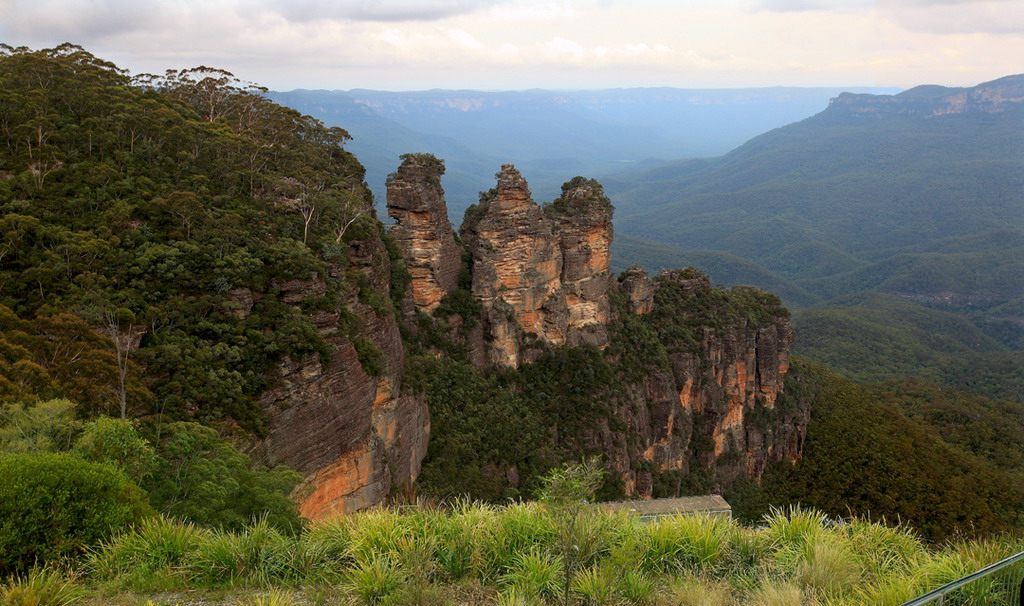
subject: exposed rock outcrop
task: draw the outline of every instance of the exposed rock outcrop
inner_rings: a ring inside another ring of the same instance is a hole
[[[468,210],[460,233],[473,259],[472,294],[483,306],[490,341],[489,356],[492,362],[508,367],[515,367],[531,358],[526,339],[536,339],[555,346],[565,343],[568,312],[561,284],[562,264],[562,251],[543,210],[532,199],[527,183],[513,165],[505,164],[499,173],[497,188],[483,195],[479,205]]]
[[[648,314],[653,310],[654,302],[654,285],[644,270],[639,265],[634,265],[626,271],[620,286],[628,298],[631,312],[638,315]]]
[[[1012,110],[1019,111],[1024,105],[1024,75],[1012,75],[971,87],[955,88],[932,85],[918,86],[895,95],[879,95],[844,93],[831,100],[828,111],[832,113],[860,117],[872,117],[877,118],[894,115],[921,117],[933,117],[951,114],[974,113],[999,113]]]
[[[260,447],[264,457],[274,462],[284,463],[305,475],[305,483],[298,493],[301,514],[310,518],[356,510],[381,502],[395,486],[410,484],[417,478],[429,436],[429,413],[423,396],[401,395],[401,378],[406,356],[397,322],[392,313],[380,313],[361,301],[357,292],[349,292],[336,310],[315,312],[309,317],[328,347],[329,356],[312,355],[302,359],[285,358],[270,377],[272,387],[261,394],[258,402],[270,416],[269,435]],[[279,284],[281,301],[296,305],[324,293],[328,280],[338,280],[346,271],[363,274],[367,288],[387,296],[389,291],[390,263],[381,239],[374,233],[366,239],[350,242],[349,265],[332,267],[329,277]],[[380,352],[381,368],[378,376],[370,376],[361,362],[353,340],[362,339],[365,348],[375,348]],[[357,336],[338,331],[346,313],[355,313],[362,328]]]
[[[457,288],[461,261],[461,249],[456,242],[448,217],[440,178],[444,172],[443,162],[426,154],[411,154],[403,157],[403,162],[389,181],[387,193],[387,212],[397,222],[390,230],[390,234],[400,249],[411,277],[411,295],[416,308],[428,313],[434,310],[443,298]]]
[[[612,207],[598,182],[577,177],[564,185],[561,197],[543,207],[533,202],[527,182],[511,164],[501,167],[496,188],[481,196],[480,204],[469,209],[459,233],[472,261],[472,283],[454,317],[450,307],[438,310],[441,301],[457,292],[464,251],[452,234],[439,180],[444,166],[432,157],[408,156],[389,184],[388,211],[399,222],[390,230],[412,275],[411,299],[417,310],[441,313],[450,336],[465,345],[465,356],[476,364],[515,367],[536,360],[545,346],[609,346],[611,327],[624,327],[623,318],[635,317],[659,343],[661,362],[643,360],[608,400],[608,415],[595,417],[580,437],[587,449],[605,453],[629,494],[650,496],[671,481],[679,482],[697,466],[718,470],[718,478],[759,477],[769,460],[799,458],[809,413],[781,394],[793,333],[786,314],[769,295],[752,293],[728,295],[711,288],[707,276],[691,269],[666,271],[652,280],[636,266],[615,283],[609,268]],[[358,509],[380,502],[396,484],[414,481],[426,451],[430,421],[423,398],[400,394],[405,353],[394,314],[380,314],[351,292],[343,304],[358,316],[364,338],[380,351],[384,366],[376,377],[365,371],[351,337],[338,331],[338,313],[320,312],[311,317],[332,350],[329,359],[284,360],[260,402],[272,416],[268,451],[308,476],[300,510],[309,517]],[[352,244],[348,266],[333,268],[333,272],[361,272],[370,290],[388,292],[389,260],[380,239],[373,237]],[[280,300],[294,304],[324,292],[332,276],[279,285]],[[480,461],[511,484],[520,482],[518,470]],[[242,312],[253,304],[240,293],[237,298]],[[479,304],[480,313],[466,312],[469,298]],[[617,289],[617,309],[613,311],[611,293]]]
[[[612,207],[599,183],[579,177],[565,184],[560,198],[542,208],[532,200],[527,183],[512,165],[506,164],[498,175],[498,187],[482,196],[480,204],[468,210],[460,233],[473,259],[472,295],[483,305],[490,344],[490,359],[501,366],[514,367],[533,358],[537,350],[529,346],[534,342],[556,346],[589,344],[604,348],[608,342],[606,327],[610,308],[607,291],[611,283],[610,256]]]
[[[587,344],[603,347],[608,344],[607,324],[609,320],[610,306],[608,290],[611,285],[610,247],[613,236],[611,201],[605,196],[602,186],[596,181],[577,177],[563,185],[561,197],[544,207],[546,214],[552,222],[562,254],[561,282],[568,315],[566,343],[571,346]]]

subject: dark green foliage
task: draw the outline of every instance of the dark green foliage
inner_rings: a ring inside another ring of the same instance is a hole
[[[356,337],[351,340],[353,346],[356,352],[358,360],[365,373],[373,377],[378,377],[384,372],[384,354],[376,344],[368,338],[360,336]]]
[[[462,320],[460,329],[463,336],[467,336],[479,322],[479,317],[482,309],[480,304],[467,289],[459,288],[445,296],[432,314],[437,317],[446,319],[454,315],[460,316]]]
[[[755,288],[744,286],[735,286],[728,290],[720,288],[710,288],[708,276],[693,268],[686,268],[661,273],[655,279],[657,285],[654,310],[644,318],[657,332],[659,340],[671,352],[687,352],[702,356],[701,342],[704,330],[756,329],[789,317],[789,312],[783,307],[778,297]]]
[[[428,492],[444,496],[468,494],[475,498],[497,501],[522,495],[521,489],[506,480],[505,471],[516,465],[523,480],[522,486],[532,474],[546,470],[542,456],[544,429],[543,420],[531,402],[506,387],[500,377],[491,372],[484,372],[467,363],[423,356],[411,361],[412,366],[421,368],[426,379],[427,394],[431,415],[432,434],[420,479]]]
[[[545,426],[556,434],[559,445],[571,453],[588,454],[585,438],[599,420],[611,418],[613,405],[624,389],[613,365],[597,349],[589,347],[569,348],[550,348],[534,363],[524,365],[507,377],[524,399],[538,411]]]
[[[77,413],[84,417],[105,413],[116,415],[119,369],[112,339],[95,331],[79,317],[65,313],[37,317],[32,320],[22,319],[8,307],[0,304],[0,401],[18,400],[26,403],[40,399],[69,398],[77,404]],[[149,405],[154,395],[142,384],[140,368],[129,358],[125,378],[126,398],[129,412],[134,412]]]
[[[138,484],[151,470],[154,463],[154,451],[151,445],[140,436],[134,425],[130,422],[108,417],[100,417],[85,425],[75,442],[72,452],[86,460],[111,466],[120,470]]]
[[[613,209],[611,201],[605,194],[603,186],[596,179],[587,179],[581,176],[577,176],[562,185],[561,189],[562,195],[543,207],[547,215],[580,215],[592,212],[597,208],[606,209]],[[581,188],[590,195],[584,197],[578,194],[570,198],[566,197],[570,192]]]
[[[380,223],[364,215],[369,205],[361,166],[342,146],[348,134],[265,100],[262,89],[244,84],[226,72],[205,67],[137,78],[137,86],[121,70],[72,45],[38,51],[7,49],[0,53],[0,108],[5,126],[0,135],[0,205],[0,301],[29,321],[72,310],[94,327],[113,325],[106,319],[133,316],[133,322],[115,324],[142,339],[130,360],[142,364],[156,403],[137,398],[128,404],[133,413],[152,410],[179,418],[230,419],[259,434],[266,421],[251,399],[265,388],[265,372],[282,356],[326,355],[326,348],[306,316],[311,307],[337,307],[337,294],[352,287],[345,279],[330,280],[323,295],[298,304],[284,295],[302,281],[321,281],[346,260],[349,242],[378,233]],[[378,292],[360,292],[361,299],[387,312],[391,306]],[[94,414],[104,408],[83,399],[84,409]]]
[[[658,333],[644,316],[637,316],[629,311],[625,294],[615,287],[609,290],[610,301],[614,312],[615,321],[610,326],[611,343],[607,349],[608,358],[615,360],[624,382],[631,383],[641,380],[649,370],[656,369],[669,370],[670,366],[665,344],[660,341]]]
[[[1007,352],[1005,346],[992,338],[963,316],[933,309],[893,296],[875,293],[864,293],[842,299],[827,307],[803,310],[795,315],[794,324],[800,338],[794,346],[794,353],[826,364],[850,378],[862,382],[878,382],[893,377],[919,377],[989,396],[1024,400],[1024,372],[1021,352]]]
[[[998,468],[942,439],[935,430],[911,419],[897,407],[873,397],[870,392],[818,366],[798,362],[786,383],[795,382],[815,401],[802,461],[794,467],[784,463],[770,468],[763,481],[770,503],[801,502],[837,516],[853,514],[906,522],[931,540],[942,540],[961,534],[979,535],[1019,527],[1024,521],[1024,484],[1021,477]]]
[[[42,454],[38,455],[0,455],[0,573],[24,572],[36,564],[56,563],[61,558],[79,556],[89,547],[152,514],[144,493],[115,468],[64,454]]]
[[[300,518],[290,494],[301,479],[300,475],[284,467],[269,469],[261,468],[231,443],[221,438],[215,430],[195,423],[178,422],[148,425],[145,432],[156,451],[155,463],[141,485],[149,491],[151,505],[163,514],[191,521],[201,525],[237,531],[259,517],[265,517],[270,525],[281,530],[293,532],[301,528]]]
[[[920,379],[891,380],[883,384],[866,386],[883,403],[900,409],[910,419],[932,430],[948,443],[973,454],[999,468],[1024,474],[1024,452],[1019,446],[1024,443],[1024,404],[1018,401],[991,399],[977,394],[939,386]]]

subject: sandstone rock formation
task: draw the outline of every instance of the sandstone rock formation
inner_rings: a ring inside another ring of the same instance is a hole
[[[628,298],[631,312],[638,315],[648,314],[653,310],[654,302],[654,285],[644,270],[639,265],[634,265],[625,272],[624,277],[619,286]]]
[[[610,307],[607,291],[611,283],[610,262],[610,245],[612,238],[611,205],[597,181],[578,178],[564,185],[562,197],[542,208],[533,201],[526,181],[511,164],[502,166],[496,189],[483,196],[479,205],[469,210],[460,232],[473,260],[472,295],[483,305],[490,342],[490,360],[510,368],[531,360],[536,350],[528,346],[534,341],[553,346],[589,344],[603,348],[609,342],[606,330]]]
[[[611,201],[605,196],[602,186],[596,181],[577,177],[563,185],[561,197],[544,207],[546,214],[552,222],[562,253],[561,283],[568,313],[566,343],[571,346],[587,344],[603,347],[609,342],[606,327],[609,320],[610,306],[608,291],[612,281],[610,266],[610,247],[613,235]]]
[[[793,335],[785,310],[754,305],[759,314],[721,312],[721,316],[701,316],[725,296],[711,288],[706,276],[692,269],[665,271],[652,280],[639,267],[630,268],[616,283],[609,272],[612,207],[598,182],[577,177],[564,185],[561,197],[543,207],[533,202],[527,182],[511,164],[502,166],[496,188],[481,196],[480,204],[469,209],[459,233],[473,264],[470,297],[480,305],[479,317],[443,316],[445,329],[460,334],[468,359],[479,366],[515,367],[536,360],[544,346],[610,345],[610,330],[631,316],[656,332],[666,359],[630,377],[609,401],[608,415],[594,418],[582,437],[588,449],[604,452],[629,494],[651,496],[657,483],[680,482],[695,466],[717,469],[721,478],[759,477],[768,461],[800,457],[809,411],[781,394]],[[356,337],[338,331],[340,312],[316,312],[310,317],[332,350],[328,359],[283,360],[261,402],[272,418],[265,450],[308,476],[300,510],[308,517],[352,511],[380,502],[394,486],[416,480],[431,428],[424,398],[401,393],[401,378],[406,353],[394,314],[380,313],[349,292],[343,306],[357,315],[363,331]],[[388,213],[398,221],[391,231],[412,277],[410,304],[429,315],[448,296],[457,293],[464,251],[452,234],[440,182],[444,164],[430,156],[407,156],[389,184]],[[328,282],[346,272],[360,272],[371,290],[387,294],[391,271],[384,245],[376,235],[352,244],[347,266],[333,267],[331,275],[277,285],[281,301],[296,305],[327,290]],[[354,339],[363,338],[380,350],[383,370],[371,377],[360,362]],[[480,462],[511,483],[519,482],[518,471]],[[251,294],[237,293],[240,314],[253,305]],[[610,293],[617,288],[619,305],[613,310]]]
[[[387,212],[396,222],[389,232],[403,254],[406,266],[412,277],[411,288],[412,298],[416,308],[428,313],[434,310],[443,298],[457,288],[461,261],[461,249],[456,242],[448,217],[440,178],[444,172],[444,164],[432,156],[421,154],[403,156],[403,162],[388,183],[387,198]]]
[[[699,344],[683,340],[666,342],[670,369],[650,371],[639,384],[631,386],[626,403],[616,413],[630,431],[630,440],[622,441],[609,431],[595,436],[595,445],[603,449],[623,476],[627,492],[640,496],[651,496],[654,473],[686,474],[694,463],[717,470],[727,483],[741,477],[759,479],[769,460],[797,460],[801,453],[809,415],[807,407],[789,400],[780,408],[780,394],[789,365],[789,348],[794,336],[788,317],[780,314],[755,324],[744,320],[728,325],[699,327]],[[699,297],[712,290],[707,277],[691,269],[665,271],[651,282],[641,268],[630,268],[619,285],[627,295],[631,314],[647,314],[656,311],[655,290],[673,290],[676,297]],[[691,461],[690,452],[699,452],[699,460]]]
[[[489,355],[492,362],[509,367],[516,367],[530,355],[524,348],[527,338],[538,339],[548,344],[559,345],[565,343],[568,313],[561,286],[562,254],[552,228],[543,211],[532,199],[527,183],[513,165],[507,164],[501,168],[496,189],[483,196],[478,207],[470,209],[460,230],[461,236],[473,258],[472,295],[482,304],[491,341]]]
[[[301,514],[309,518],[354,511],[381,502],[394,486],[410,484],[417,478],[429,436],[429,413],[423,396],[401,395],[401,379],[405,357],[404,347],[394,314],[379,312],[360,300],[357,292],[349,292],[337,310],[315,312],[309,317],[328,346],[330,354],[325,359],[315,354],[302,359],[284,358],[270,378],[272,387],[260,395],[259,403],[270,416],[269,435],[260,447],[265,459],[287,465],[305,475],[305,483],[298,493]],[[331,268],[331,275],[279,285],[281,301],[296,304],[325,292],[329,280],[337,280],[344,272],[360,272],[366,279],[367,287],[385,295],[389,292],[390,260],[376,232],[368,238],[350,243],[349,264]],[[365,346],[379,349],[384,364],[378,377],[367,374],[352,341],[364,338]],[[339,330],[343,313],[354,313],[362,327],[359,335],[342,334]]]

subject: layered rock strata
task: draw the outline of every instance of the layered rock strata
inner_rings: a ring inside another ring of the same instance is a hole
[[[460,231],[463,240],[473,258],[472,295],[482,304],[487,325],[490,361],[511,368],[533,359],[538,349],[530,346],[537,342],[553,346],[589,344],[603,348],[609,342],[606,328],[610,307],[607,291],[611,281],[609,265],[612,235],[611,206],[599,184],[579,178],[566,184],[561,198],[542,208],[533,201],[526,181],[511,164],[505,164],[498,174],[497,188],[483,195],[479,205],[469,210]]]
[[[613,236],[611,201],[605,196],[602,186],[595,181],[577,177],[563,185],[561,197],[544,207],[545,213],[552,222],[562,255],[561,283],[568,316],[565,342],[571,346],[587,344],[603,347],[608,344],[607,324],[610,318],[610,302],[607,294],[612,281],[610,266],[610,247]]]
[[[397,222],[390,230],[390,234],[401,251],[411,278],[411,296],[416,307],[426,312],[432,312],[444,297],[457,288],[461,261],[461,249],[456,242],[449,222],[440,179],[444,172],[444,164],[432,156],[410,154],[405,156],[401,165],[389,180],[387,191],[387,213]]]
[[[463,322],[477,323],[465,336],[469,358],[477,364],[513,367],[535,360],[543,346],[609,345],[609,327],[622,325],[623,313],[654,327],[679,312],[661,308],[670,300],[709,298],[708,277],[691,270],[664,272],[653,280],[635,266],[614,283],[609,269],[612,207],[598,183],[577,177],[565,185],[559,199],[542,207],[533,202],[527,182],[512,165],[504,165],[499,173],[497,186],[469,210],[459,233],[472,262],[471,295],[482,308],[478,318],[449,317],[448,326],[457,333]],[[768,460],[799,458],[808,416],[806,407],[780,401],[793,333],[787,317],[780,314],[754,321],[739,317],[726,322],[689,321],[685,329],[659,332],[668,358],[631,381],[608,403],[609,413],[584,430],[583,443],[605,454],[630,494],[650,497],[669,477],[679,481],[695,465],[718,468],[720,478],[759,477]],[[260,402],[272,418],[266,451],[307,475],[300,510],[308,517],[352,511],[380,502],[396,485],[414,481],[426,451],[430,418],[423,398],[400,393],[405,353],[394,314],[379,314],[350,292],[343,305],[358,317],[363,336],[379,349],[385,366],[377,377],[366,374],[350,336],[337,331],[341,313],[317,312],[310,317],[331,349],[330,357],[282,361]],[[440,183],[444,165],[431,157],[408,156],[389,184],[388,212],[398,223],[390,229],[412,276],[410,306],[429,314],[457,289],[464,253],[451,231]],[[281,300],[295,305],[325,292],[328,281],[349,272],[361,272],[369,288],[388,293],[389,260],[380,239],[375,236],[351,244],[348,266],[332,268],[332,275],[278,285]],[[623,303],[613,311],[609,292],[617,289]],[[501,470],[509,483],[518,481],[514,470]],[[241,314],[253,303],[239,300]]]
[[[423,396],[401,395],[401,380],[405,357],[404,347],[394,314],[377,312],[354,292],[347,292],[337,310],[315,312],[309,317],[328,347],[329,355],[282,360],[269,378],[272,387],[260,395],[259,403],[270,417],[269,434],[259,449],[270,463],[283,463],[305,475],[303,486],[296,493],[302,515],[311,518],[354,511],[383,501],[395,486],[412,484],[418,475],[429,437],[429,413]],[[278,284],[280,301],[297,306],[326,292],[327,282],[355,272],[364,275],[366,287],[386,296],[389,292],[390,262],[380,237],[375,233],[363,240],[350,242],[348,265],[331,267],[330,275]],[[383,368],[376,377],[366,373],[353,342],[360,338],[379,350]],[[349,314],[354,314],[362,328],[357,335],[343,334],[338,326],[351,324]]]
[[[742,477],[758,480],[770,460],[797,460],[801,454],[809,416],[807,405],[788,398],[780,408],[785,377],[789,367],[789,347],[795,337],[788,317],[779,314],[759,324],[742,320],[729,325],[699,327],[697,344],[685,339],[667,339],[668,368],[648,370],[642,380],[628,387],[626,396],[613,412],[627,431],[626,439],[604,426],[597,426],[590,440],[591,448],[605,452],[610,462],[622,476],[627,494],[644,497],[652,496],[656,477],[681,479],[695,465],[718,470],[718,476],[725,485]],[[706,276],[690,269],[665,271],[651,281],[639,267],[625,271],[619,285],[626,297],[628,314],[657,314],[659,292],[672,290],[696,297],[712,289]]]

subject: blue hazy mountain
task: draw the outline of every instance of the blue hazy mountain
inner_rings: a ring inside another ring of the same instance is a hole
[[[546,91],[492,92],[457,90],[436,90],[413,92],[295,90],[268,94],[273,100],[345,129],[354,137],[348,146],[367,167],[367,180],[378,199],[383,196],[385,176],[396,168],[402,153],[429,152],[445,160],[447,169],[443,182],[454,221],[459,221],[466,206],[476,202],[478,193],[493,187],[493,176],[502,163],[513,162],[530,182],[537,200],[556,198],[561,184],[575,175],[598,177],[631,168],[655,166],[668,160],[720,155],[763,132],[810,116],[842,92],[892,92],[896,89],[774,87],[751,89],[697,89],[643,88],[590,91]]]

